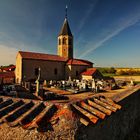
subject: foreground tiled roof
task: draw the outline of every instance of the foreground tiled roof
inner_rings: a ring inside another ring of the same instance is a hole
[[[97,123],[100,119],[104,120],[106,116],[109,116],[113,113],[111,112],[116,112],[116,111],[121,109],[121,106],[115,103],[110,99],[108,98],[104,98],[103,96],[99,97],[101,96],[97,97],[95,97],[87,99],[83,101],[80,101],[75,104],[72,104],[72,105],[76,112],[81,114],[80,122],[87,126],[88,125],[93,123],[93,124]]]
[[[67,108],[62,106],[65,104],[52,102],[43,101],[45,102],[34,100],[28,100],[16,98],[12,98],[1,96],[0,99],[0,123],[6,123],[10,126],[15,126],[19,125],[23,127],[25,129],[38,128],[43,126],[44,127],[46,126],[46,122],[51,124],[53,126],[54,123],[57,123],[57,120],[61,118],[61,116],[71,112],[75,114],[73,117],[76,115],[79,118],[77,118],[82,124],[86,125],[98,123],[96,122],[101,119],[101,120],[105,119],[106,116],[111,116],[112,112],[116,112],[117,110],[121,109],[121,106],[113,102],[111,99],[102,97],[93,97],[88,99],[67,104],[69,107]]]
[[[88,69],[85,71],[80,74],[82,75],[91,76],[98,70],[95,68],[91,68],[93,69]]]
[[[92,65],[93,63],[89,61],[80,59],[69,59],[67,63],[69,65]]]
[[[14,78],[15,77],[15,73],[13,72],[0,72],[0,78]]]
[[[47,54],[39,53],[31,52],[27,52],[19,51],[20,54],[22,58],[29,59],[45,60],[56,61],[64,61],[64,62],[68,59],[59,56],[57,55]]]

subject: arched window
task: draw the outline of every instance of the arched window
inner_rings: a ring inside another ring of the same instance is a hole
[[[61,45],[61,39],[59,39],[59,45]]]
[[[80,75],[79,74],[77,70],[76,72],[76,76]]]
[[[58,71],[57,72],[57,68],[54,69],[54,74],[57,75]]]
[[[66,40],[67,40],[64,36],[63,41],[63,45],[66,45]]]

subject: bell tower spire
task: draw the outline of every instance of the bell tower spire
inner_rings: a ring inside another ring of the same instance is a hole
[[[58,36],[58,49],[57,54],[62,57],[68,58],[69,59],[73,58],[73,36],[70,29],[67,17],[67,10],[68,8],[66,4],[65,13],[65,17],[64,22],[60,31],[60,32]]]

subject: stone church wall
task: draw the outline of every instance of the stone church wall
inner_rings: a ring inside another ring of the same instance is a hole
[[[23,62],[22,66],[24,67],[22,69],[23,73],[22,77],[25,81],[27,80],[36,78],[35,73],[35,69],[39,67],[41,68],[41,79],[44,80],[60,80],[65,78],[65,62],[51,61],[35,60],[24,59]]]

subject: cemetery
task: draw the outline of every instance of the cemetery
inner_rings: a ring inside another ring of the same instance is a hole
[[[111,82],[103,80],[94,79],[90,80],[70,80],[62,80],[58,81],[54,80],[46,81],[48,80],[40,81],[40,76],[38,75],[37,79],[33,82],[26,82],[21,85],[4,85],[1,91],[0,100],[0,122],[3,126],[1,132],[6,133],[3,131],[13,130],[14,134],[12,133],[13,137],[24,137],[25,132],[32,133],[32,139],[35,139],[36,136],[42,139],[56,138],[60,136],[62,138],[66,138],[74,139],[74,137],[84,137],[83,132],[85,129],[87,138],[89,139],[94,137],[96,138],[98,134],[94,135],[90,132],[91,130],[96,131],[105,131],[109,136],[109,132],[114,133],[118,133],[117,131],[113,131],[109,129],[100,129],[103,123],[105,128],[110,123],[116,127],[116,124],[112,123],[112,119],[115,120],[122,118],[121,116],[126,114],[122,107],[128,111],[133,112],[128,107],[124,107],[129,103],[123,103],[123,99],[130,95],[139,90],[139,85],[134,85],[132,80],[126,88],[122,89],[118,89],[112,90],[111,84],[118,84],[121,88],[124,85],[117,82]],[[121,127],[121,122],[117,125]],[[124,133],[121,133],[121,134],[123,138]],[[16,91],[15,94],[11,92]],[[130,117],[128,120],[131,121]]]

